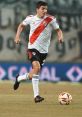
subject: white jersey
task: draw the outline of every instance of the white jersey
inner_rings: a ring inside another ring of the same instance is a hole
[[[25,25],[30,25],[29,41],[28,45],[28,49],[36,49],[41,53],[48,53],[48,49],[50,44],[51,35],[52,31],[52,29],[57,30],[55,29],[59,29],[59,26],[57,22],[56,23],[56,18],[52,17],[53,16],[49,16],[49,17],[53,18],[52,19],[51,23],[50,21],[49,23],[39,35],[35,41],[31,44],[30,42],[30,38],[33,34],[36,29],[47,16],[48,18],[48,16],[48,15],[47,14],[44,18],[40,18],[36,16],[38,15],[29,15],[31,16],[27,16],[25,20],[22,22],[24,26]]]

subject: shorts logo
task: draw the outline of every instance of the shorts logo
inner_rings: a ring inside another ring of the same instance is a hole
[[[34,52],[31,53],[34,55],[36,55],[36,53]]]

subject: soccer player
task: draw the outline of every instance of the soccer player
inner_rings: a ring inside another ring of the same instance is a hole
[[[30,62],[31,60],[32,66],[32,70],[28,73],[26,73],[23,75],[18,74],[16,77],[15,83],[14,86],[14,90],[17,90],[21,81],[29,79],[32,79],[33,90],[34,94],[34,99],[35,103],[36,103],[40,102],[44,100],[44,98],[40,96],[39,91],[39,74],[43,64],[44,64],[44,62],[47,56],[48,50],[50,43],[51,36],[52,30],[55,30],[57,32],[58,40],[61,44],[63,41],[63,34],[60,28],[59,29],[59,24],[57,23],[56,18],[48,14],[47,13],[48,7],[47,3],[43,1],[39,1],[38,3],[37,1],[36,8],[36,14],[34,15],[30,15],[25,18],[19,25],[17,31],[15,39],[15,43],[17,44],[20,43],[20,35],[24,28],[28,25],[30,25],[29,41],[28,44],[28,53],[27,51]]]

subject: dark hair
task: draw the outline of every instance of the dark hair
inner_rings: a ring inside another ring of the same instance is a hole
[[[40,8],[42,6],[48,6],[48,4],[47,3],[43,1],[40,1],[36,3],[36,8]]]

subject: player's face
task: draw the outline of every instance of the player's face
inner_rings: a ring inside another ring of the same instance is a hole
[[[41,18],[45,16],[47,13],[47,11],[48,7],[46,6],[39,6],[41,7],[37,8],[37,16],[41,17]]]

